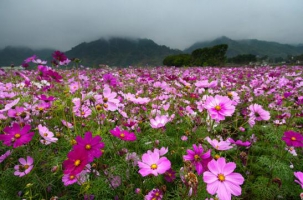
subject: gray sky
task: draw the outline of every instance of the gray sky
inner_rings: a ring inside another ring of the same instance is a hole
[[[198,41],[211,40],[224,35],[233,39],[253,39],[266,40],[292,44],[303,43],[303,0],[0,0],[0,50],[8,45],[17,46],[25,46],[36,48],[49,47],[65,51],[82,42],[89,42],[103,37],[120,36],[151,39],[159,44],[183,50]]]

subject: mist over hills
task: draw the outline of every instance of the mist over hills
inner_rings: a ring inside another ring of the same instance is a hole
[[[41,59],[46,60],[51,57],[51,54],[55,51],[52,49],[46,49],[48,48],[42,49],[34,50],[30,48],[26,47],[16,47],[8,46],[1,50],[0,51],[0,67],[3,66],[8,66],[12,65],[12,64],[16,66],[20,66],[24,60],[30,56],[35,55],[36,55]]]
[[[163,45],[157,45],[154,41],[147,39],[139,39],[117,38],[111,38],[107,40],[101,39],[87,43],[82,43],[74,47],[70,50],[66,52],[66,55],[71,58],[74,57],[81,59],[84,64],[90,65],[94,65],[103,64],[117,66],[124,66],[135,65],[144,66],[149,65],[154,66],[161,65],[164,58],[169,55],[181,53],[183,51],[170,49],[170,48]]]
[[[191,53],[194,49],[209,47],[221,44],[227,44],[228,48],[226,56],[230,58],[242,54],[251,54],[261,56],[267,56],[272,58],[276,58],[280,57],[285,58],[289,55],[298,55],[303,53],[303,45],[297,45],[281,44],[276,42],[262,41],[254,39],[238,40],[233,40],[227,37],[223,36],[212,41],[204,42],[198,42],[194,44],[188,48],[184,50],[187,53]]]
[[[65,52],[68,58],[80,58],[82,65],[91,67],[103,64],[114,66],[161,66],[164,58],[169,55],[173,55],[185,53],[191,53],[194,49],[209,47],[216,45],[223,44],[228,44],[227,57],[233,57],[242,54],[252,54],[260,56],[267,56],[271,58],[285,58],[289,55],[295,56],[303,53],[303,44],[292,45],[286,44],[281,44],[276,42],[262,41],[254,39],[238,40],[233,40],[224,36],[211,41],[201,42],[197,42],[183,51],[176,49],[172,49],[164,45],[160,45],[149,39],[141,39],[121,38],[115,37],[107,39],[101,39],[89,42],[84,42],[76,46]],[[0,66],[9,66],[12,64],[18,66],[22,64],[23,60],[32,55],[36,55],[41,59],[51,61],[51,55],[55,49],[44,49],[36,50],[26,47],[14,47],[8,46],[1,50],[0,51]]]

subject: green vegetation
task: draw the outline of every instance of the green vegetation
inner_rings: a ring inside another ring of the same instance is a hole
[[[213,47],[209,48],[197,49],[193,51],[189,56],[189,54],[185,54],[173,55],[167,57],[163,60],[163,64],[169,66],[176,66],[178,67],[183,66],[187,66],[191,65],[196,66],[219,66],[224,64],[226,60],[226,58],[225,54],[228,48],[228,45],[224,44],[220,44],[222,45],[217,45]]]

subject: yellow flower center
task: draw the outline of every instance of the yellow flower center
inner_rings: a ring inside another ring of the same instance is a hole
[[[291,140],[294,141],[296,140],[296,137],[291,137]]]
[[[220,155],[216,154],[214,157],[216,160],[220,158]]]
[[[218,180],[222,182],[225,181],[225,176],[223,174],[219,174],[218,176]]]
[[[151,167],[151,169],[155,170],[156,168],[157,170],[157,165],[156,164],[152,164]]]
[[[124,138],[125,136],[124,132],[123,134],[122,132],[120,135],[121,138]]]
[[[104,109],[105,108],[108,108],[108,105],[107,104],[103,104]]]
[[[69,178],[71,180],[72,180],[76,177],[74,175],[70,175]]]
[[[106,103],[108,102],[108,98],[104,97],[106,98],[103,98],[103,102]]]
[[[29,167],[30,166],[26,164],[25,166],[24,164],[24,169],[28,169]]]
[[[46,133],[43,134],[45,137],[49,135]]]
[[[159,192],[156,192],[155,195],[156,197],[160,196]]]
[[[87,150],[91,149],[91,145],[89,144],[88,143],[85,147],[86,151]]]
[[[232,98],[233,96],[231,92],[228,92],[227,95],[228,97]]]
[[[13,136],[17,139],[21,137],[22,136],[18,133]]]
[[[101,110],[103,108],[99,105],[97,105],[96,108],[97,110]]]
[[[220,111],[221,110],[221,106],[220,105],[216,105],[215,108],[215,110]]]
[[[81,163],[81,161],[79,159],[75,161],[74,164],[76,167],[80,165]]]
[[[77,141],[74,139],[71,140],[71,145],[73,145],[77,144]]]
[[[82,110],[81,115],[84,116],[85,114],[84,110],[83,112]]]
[[[195,162],[196,161],[200,161],[200,156],[198,155],[194,155]]]

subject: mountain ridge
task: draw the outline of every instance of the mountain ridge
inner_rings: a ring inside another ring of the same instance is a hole
[[[211,41],[207,41],[197,42],[185,49],[184,48],[184,52],[189,53],[196,49],[214,46],[220,44],[226,44],[229,46],[226,54],[228,58],[243,54],[251,54],[256,55],[261,57],[266,56],[274,58],[280,57],[285,58],[289,55],[298,55],[303,53],[303,46],[299,44],[297,45],[283,44],[276,42],[259,40],[255,39],[251,39],[233,40],[225,36],[223,36]]]
[[[73,47],[69,50],[65,52],[69,59],[79,58],[84,66],[96,66],[103,64],[113,66],[144,66],[148,65],[153,66],[157,66],[161,65],[164,58],[169,55],[173,55],[189,53],[196,49],[214,46],[221,44],[228,44],[227,56],[228,58],[243,54],[253,54],[261,57],[266,56],[274,58],[285,58],[289,55],[295,56],[298,55],[303,54],[303,44],[289,45],[291,44],[283,44],[276,42],[253,39],[234,40],[224,36],[222,36],[214,40],[199,42],[198,41],[182,51],[177,49],[173,49],[164,45],[159,45],[150,39],[118,37],[102,38],[88,42],[83,42]],[[21,64],[28,56],[36,55],[41,59],[50,61],[52,52],[56,50],[47,48],[43,49],[32,49],[28,47],[18,47],[8,46],[0,50],[0,66],[8,66],[12,64],[16,66]]]

